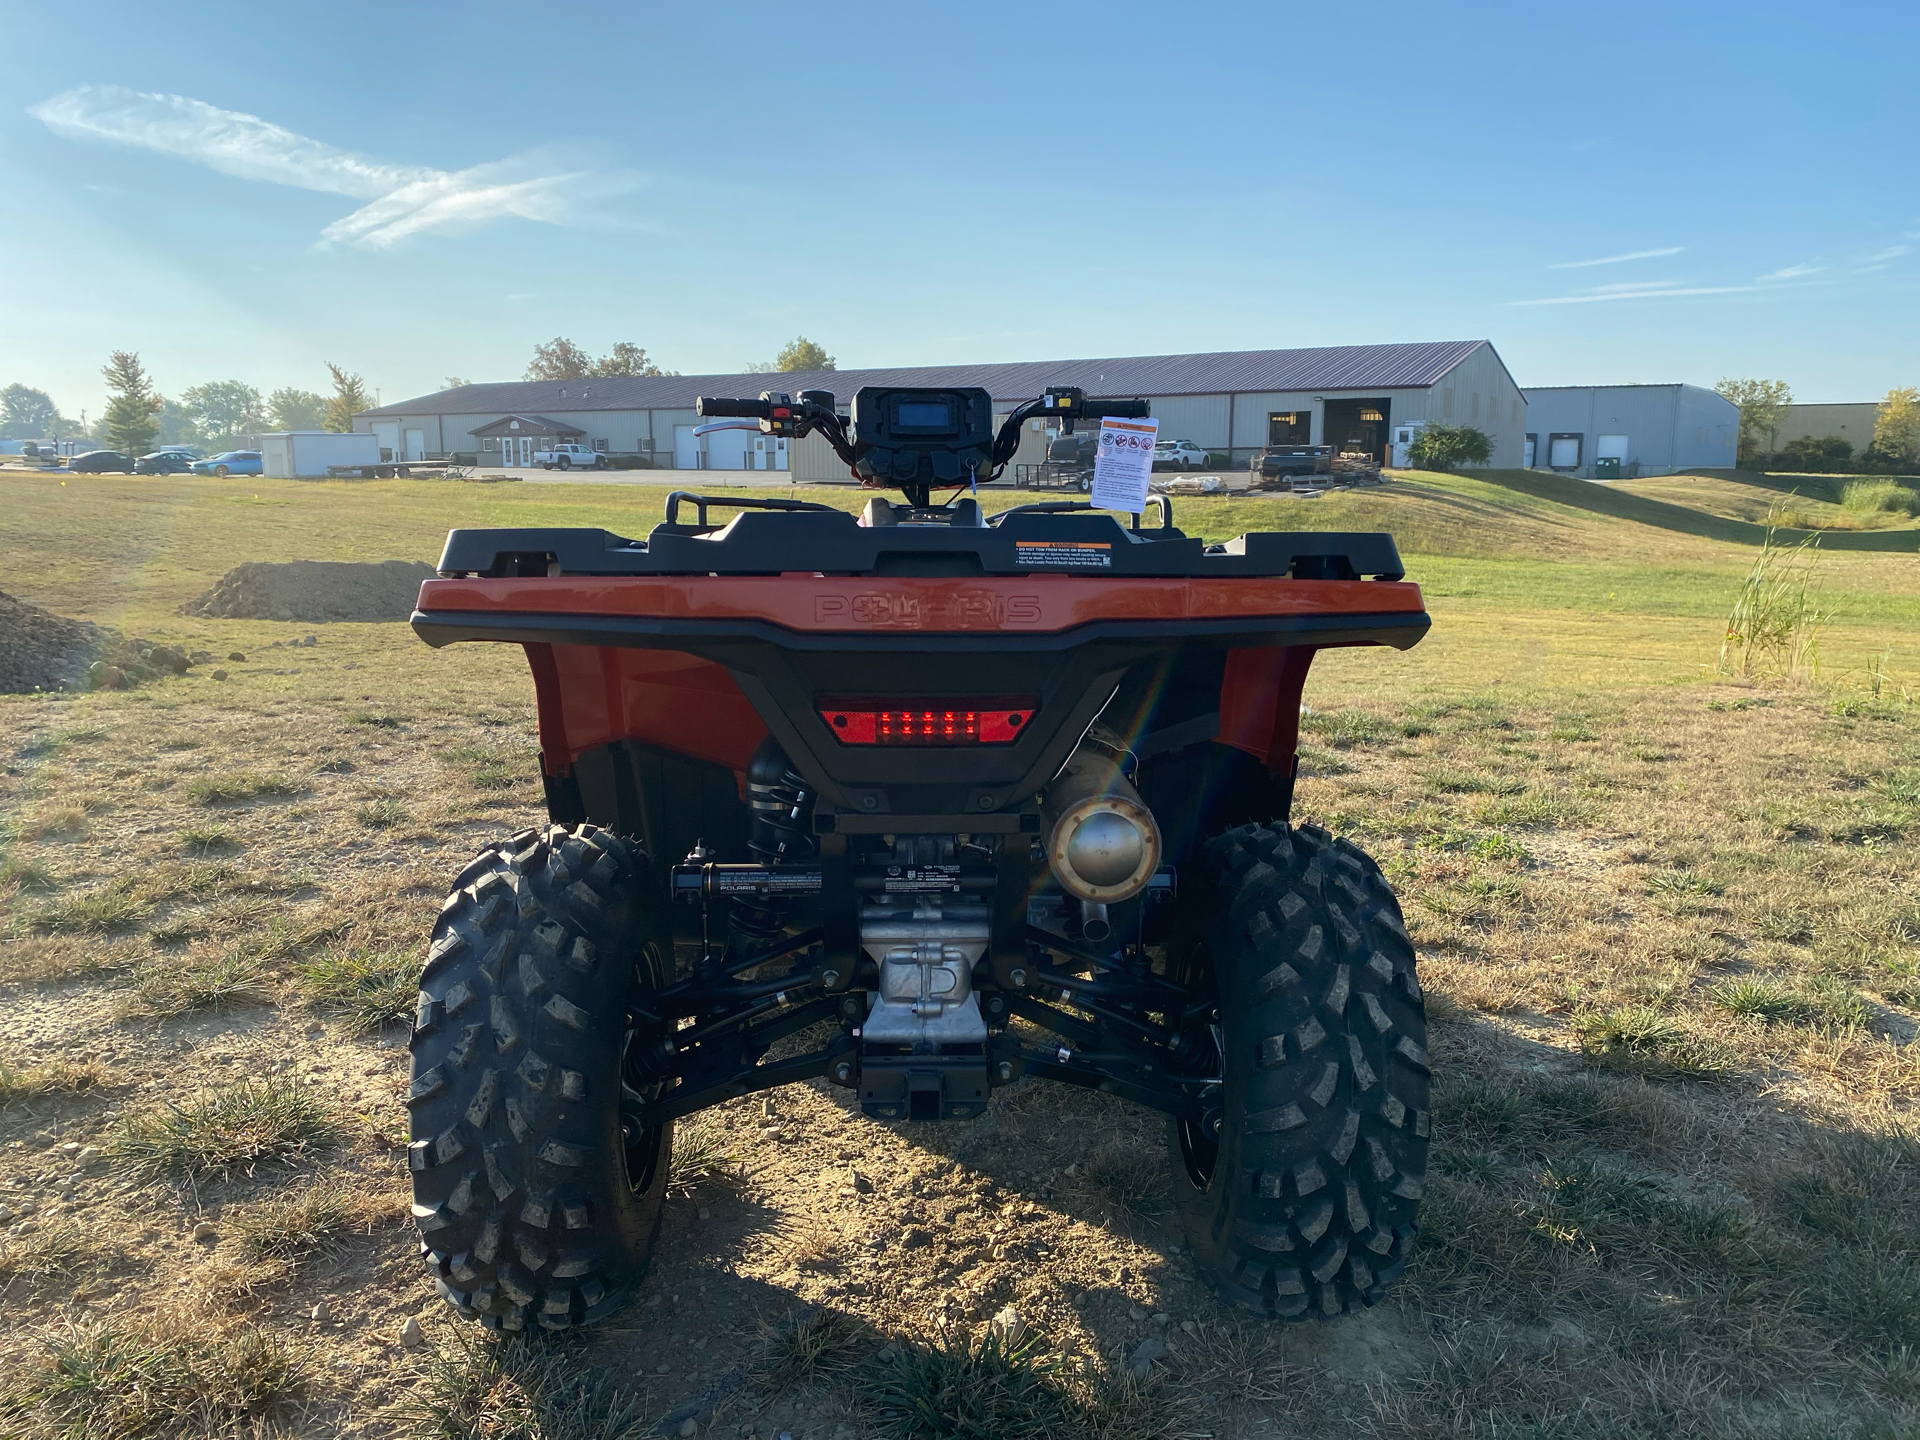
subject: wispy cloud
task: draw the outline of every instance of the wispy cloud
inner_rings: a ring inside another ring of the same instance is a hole
[[[378,249],[428,230],[464,230],[507,215],[559,226],[573,222],[582,202],[634,187],[634,177],[577,170],[539,175],[527,160],[504,160],[459,171],[389,163],[335,147],[248,114],[225,110],[188,97],[135,91],[112,85],[82,85],[29,108],[29,114],[63,137],[129,145],[169,155],[234,177],[347,196],[370,202],[322,230],[321,241]]]
[[[1674,246],[1627,253],[1606,257],[1570,262],[1561,262],[1545,266],[1549,270],[1563,270],[1593,267],[1668,256],[1681,253],[1685,247]]]
[[[1828,267],[1804,264],[1796,264],[1756,277],[1757,283],[1775,282],[1800,278],[1822,272]]]
[[[1893,245],[1863,258],[1862,264],[1874,264],[1887,262],[1904,256],[1912,252],[1913,247],[1908,245]]]
[[[1644,285],[1620,285],[1596,287],[1572,295],[1502,302],[1509,306],[1569,305],[1629,300],[1643,300],[1737,293],[1760,288],[1752,285],[1712,286],[1691,285],[1678,282],[1652,282]]]

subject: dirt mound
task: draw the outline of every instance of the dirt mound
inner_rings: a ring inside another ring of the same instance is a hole
[[[116,638],[94,624],[63,617],[0,592],[0,694],[86,688],[88,666]]]
[[[351,621],[404,621],[412,614],[421,581],[435,576],[434,568],[423,563],[391,560],[377,563],[298,561],[283,563],[248,562],[228,572],[212,589],[183,608],[182,613],[192,616],[314,622]]]

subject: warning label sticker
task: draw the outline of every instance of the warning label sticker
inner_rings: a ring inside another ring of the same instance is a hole
[[[1079,569],[1090,568],[1111,568],[1111,545],[1103,542],[1084,542],[1020,540],[1016,542],[1016,558],[1023,566]]]

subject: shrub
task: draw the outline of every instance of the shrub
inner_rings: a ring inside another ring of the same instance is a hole
[[[1483,464],[1490,459],[1492,441],[1483,431],[1471,426],[1453,426],[1428,422],[1408,448],[1409,462],[1414,468],[1445,472],[1462,463]]]
[[[1836,435],[1818,439],[1801,437],[1788,442],[1772,461],[1773,468],[1781,471],[1808,473],[1831,473],[1846,470],[1853,457],[1852,443]]]
[[[1842,503],[1845,509],[1858,513],[1871,514],[1890,513],[1909,516],[1920,515],[1920,491],[1890,479],[1852,480],[1844,488]]]

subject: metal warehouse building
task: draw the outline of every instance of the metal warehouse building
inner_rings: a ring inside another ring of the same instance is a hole
[[[1697,467],[1734,467],[1739,427],[1739,408],[1712,390],[1685,384],[1527,388],[1524,465],[1589,479],[1612,470],[1611,464],[1596,469],[1596,462],[1619,461],[1618,475],[1660,475]]]
[[[1390,427],[1429,420],[1478,426],[1493,439],[1492,466],[1512,468],[1522,465],[1526,407],[1520,391],[1489,341],[1484,340],[978,365],[644,378],[625,377],[468,385],[363,412],[355,417],[355,429],[375,433],[394,460],[474,452],[482,465],[528,466],[544,441],[569,440],[606,452],[648,454],[658,468],[790,470],[795,480],[844,480],[846,470],[819,436],[789,443],[736,430],[695,436],[694,400],[699,395],[752,396],[766,390],[830,389],[845,402],[863,385],[987,388],[1003,414],[1052,385],[1078,385],[1092,395],[1148,397],[1163,439],[1189,439],[1240,464],[1268,442],[1330,443],[1387,457]],[[1023,463],[1042,459],[1048,436],[1037,420],[1016,458]]]

